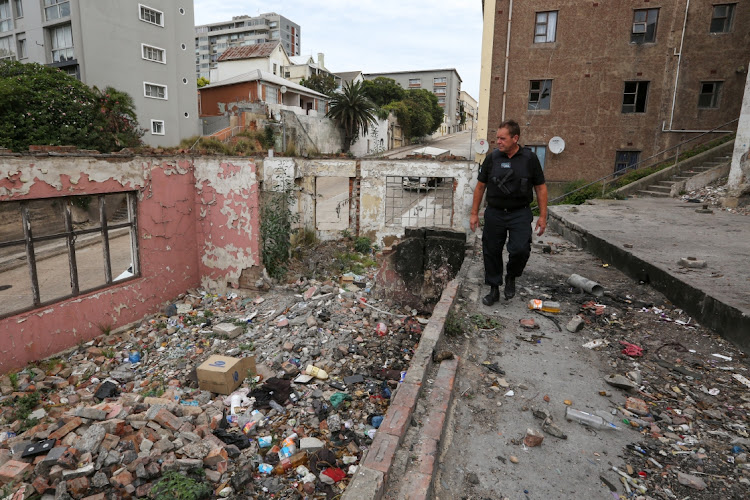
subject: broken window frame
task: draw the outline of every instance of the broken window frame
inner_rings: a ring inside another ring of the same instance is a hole
[[[615,169],[614,171],[616,175],[622,175],[640,162],[640,155],[641,151],[635,150],[618,150],[616,153]]]
[[[19,208],[21,212],[24,239],[0,242],[0,248],[16,246],[24,246],[26,254],[26,263],[29,273],[33,302],[32,306],[0,314],[0,319],[15,315],[109,287],[115,284],[121,284],[141,277],[140,272],[137,221],[137,192],[111,192],[88,196],[97,196],[99,207],[99,227],[77,230],[73,229],[72,200],[83,196],[73,196],[50,199],[63,204],[64,231],[42,236],[34,236],[30,217],[29,204],[41,200],[37,199],[19,200]],[[37,271],[35,243],[65,239],[67,248],[71,290],[70,294],[42,302]],[[100,233],[102,240],[105,284],[81,290],[79,286],[79,280],[75,245],[77,236]],[[109,242],[109,232],[121,228],[129,228],[132,262],[132,276],[115,281],[112,276]],[[126,194],[128,217],[126,222],[110,224],[106,212],[106,195]]]
[[[550,78],[545,80],[530,80],[530,86],[528,102],[528,110],[536,111],[539,110],[549,110],[551,105],[551,97],[552,81]]]
[[[718,109],[720,106],[720,97],[723,82],[719,81],[701,81],[697,109]]]
[[[645,113],[647,110],[647,105],[649,81],[624,81],[624,88],[622,106],[621,112],[624,114],[630,114]]]

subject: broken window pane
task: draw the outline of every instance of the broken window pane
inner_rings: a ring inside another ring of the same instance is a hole
[[[622,113],[644,113],[646,110],[647,94],[649,82],[639,81],[633,81],[629,82],[625,82],[625,87],[623,97]]]
[[[78,276],[79,288],[81,293],[107,284],[106,283],[104,269],[103,242],[100,232],[78,238],[75,251]]]
[[[12,312],[32,307],[34,303],[25,250],[25,245],[16,245],[3,248],[2,264],[0,268],[0,317],[8,315]]]

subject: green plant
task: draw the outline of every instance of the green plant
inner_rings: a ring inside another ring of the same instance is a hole
[[[75,196],[70,198],[71,203],[72,205],[85,210],[89,210],[88,209],[93,199],[92,196],[84,195],[86,196]]]
[[[461,335],[468,329],[467,324],[465,318],[455,312],[456,311],[451,310],[448,314],[445,321],[444,327],[444,331],[446,335],[451,337]]]
[[[369,126],[376,121],[374,116],[375,106],[368,98],[361,82],[351,82],[344,84],[341,92],[334,93],[331,99],[329,111],[326,116],[337,121],[344,132],[344,152],[349,152],[351,146],[360,134],[367,134]]]
[[[289,259],[291,247],[290,236],[293,226],[299,219],[299,214],[292,212],[290,205],[294,198],[295,192],[288,182],[281,186],[282,191],[264,191],[261,201],[261,212],[260,223],[263,263],[269,275],[273,278],[280,279],[286,274],[286,265]]]
[[[473,325],[477,328],[486,330],[491,329],[501,328],[501,323],[497,319],[489,317],[479,314],[472,314],[469,319]]]
[[[14,391],[18,391],[18,381],[19,377],[17,372],[12,372],[8,375],[12,387]]]
[[[289,141],[286,148],[285,155],[285,156],[292,157],[296,157],[297,155],[296,145],[293,142]]]
[[[15,409],[13,418],[17,420],[26,420],[31,413],[40,401],[40,394],[37,390],[33,392],[26,394],[17,399],[13,405]]]
[[[352,272],[355,274],[363,274],[367,268],[373,267],[377,265],[377,262],[370,258],[359,253],[337,253],[335,257],[337,266],[343,273]]]
[[[210,82],[207,78],[203,77],[199,77],[196,82],[198,88],[201,88],[209,84],[210,84]]]
[[[154,500],[199,500],[210,497],[212,492],[211,488],[205,479],[205,472],[200,469],[193,469],[185,473],[174,471],[169,471],[163,474],[161,478],[154,486],[150,494]]]
[[[350,230],[348,229],[346,229],[341,231],[341,235],[343,239],[347,240],[351,240],[353,236]]]
[[[262,136],[259,137],[259,141],[265,150],[271,149],[275,147],[275,132],[273,126],[268,125],[264,128]]]
[[[109,335],[111,332],[113,328],[113,324],[111,323],[101,323],[97,325],[97,327],[101,333],[105,335]]]
[[[303,246],[310,247],[318,243],[318,240],[316,232],[314,228],[306,227],[297,231],[297,244]]]
[[[242,351],[253,351],[255,348],[253,343],[243,343],[245,344],[241,344],[237,347]]]
[[[370,239],[366,237],[358,237],[354,243],[354,247],[355,251],[362,253],[370,253],[371,249],[372,243]]]

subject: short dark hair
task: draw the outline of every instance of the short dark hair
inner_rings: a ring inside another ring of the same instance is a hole
[[[519,124],[513,120],[505,120],[498,125],[498,130],[502,128],[507,128],[511,136],[520,136],[520,132],[521,133]]]

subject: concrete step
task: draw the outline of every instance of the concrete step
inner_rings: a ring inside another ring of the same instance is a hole
[[[672,178],[672,179],[676,181],[680,181],[689,179],[693,176],[676,176]]]
[[[672,186],[667,186],[659,185],[655,184],[648,187],[647,190],[655,192],[665,193],[667,194],[671,193],[672,188],[670,187]]]
[[[657,185],[668,186],[670,187],[676,183],[676,182],[671,180],[667,180],[665,181],[659,181],[658,180]]]
[[[657,191],[643,190],[639,190],[638,192],[640,195],[654,197],[662,197],[664,198],[669,197],[669,194],[667,193]]]

